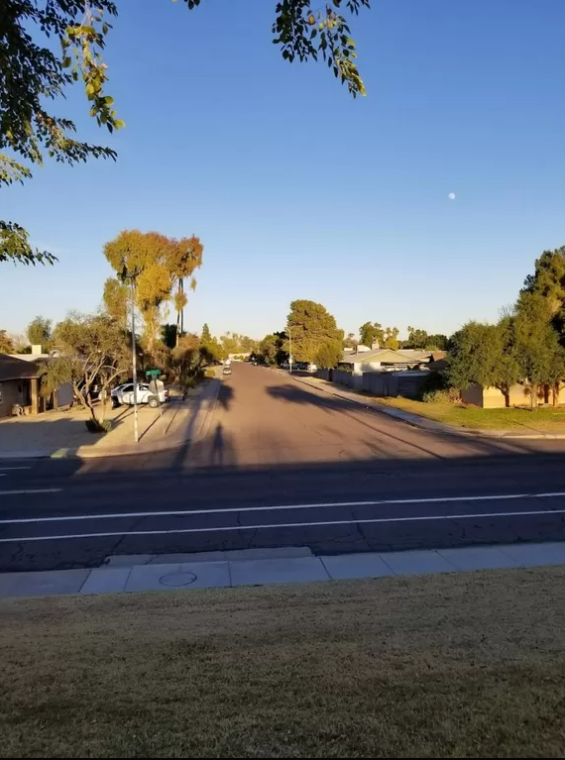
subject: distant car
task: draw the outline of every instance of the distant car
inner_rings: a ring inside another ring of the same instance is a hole
[[[137,384],[137,404],[146,404],[150,407],[155,408],[169,399],[169,392],[163,387],[154,392],[147,383]],[[116,394],[112,394],[112,403],[114,407],[121,405],[134,405],[134,385],[131,383],[117,387]]]
[[[230,365],[225,365],[223,368],[223,375],[230,375],[232,374],[232,370]]]
[[[290,367],[289,363],[287,362],[282,362],[280,365],[281,368],[284,369],[289,369]]]
[[[315,373],[317,370],[317,366],[313,363],[309,363],[306,368],[307,372],[311,373]]]

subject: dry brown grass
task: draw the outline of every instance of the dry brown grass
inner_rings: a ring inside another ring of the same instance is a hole
[[[565,569],[545,569],[533,571],[506,571],[272,588],[4,601],[0,602],[0,644],[2,648],[0,747],[1,756],[157,757],[338,757],[437,756],[562,757],[565,751]]]

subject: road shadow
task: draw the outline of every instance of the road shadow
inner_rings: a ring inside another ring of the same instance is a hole
[[[213,431],[208,462],[213,467],[223,467],[236,465],[236,460],[234,448],[230,438],[227,434],[222,423],[218,423]]]
[[[50,418],[50,411],[34,417],[16,418],[10,418],[0,421],[0,454],[17,452],[30,454],[42,452],[43,456],[50,456],[62,450],[94,446],[98,444],[104,446],[104,440],[107,434],[103,432],[90,432],[85,425],[90,418],[86,416]],[[113,431],[123,424],[123,419],[119,418],[110,419]]]
[[[218,396],[218,401],[220,405],[224,410],[229,411],[230,407],[232,404],[234,396],[234,391],[232,386],[224,384],[223,383]]]
[[[267,387],[267,393],[274,398],[295,405],[314,405],[328,413],[338,412],[355,418],[355,422],[377,433],[383,434],[382,425],[389,423],[385,435],[392,440],[402,443],[406,443],[428,455],[441,458],[439,454],[431,452],[430,449],[411,441],[409,442],[400,435],[395,435],[390,428],[394,427],[395,431],[401,431],[404,425],[407,431],[419,431],[416,427],[402,421],[393,419],[370,404],[366,406],[342,397],[330,395],[322,391],[318,393],[301,388],[293,384],[287,384]],[[506,453],[511,452],[521,453],[524,447],[517,443],[513,443],[506,439],[482,438],[463,431],[454,430],[448,433],[432,432],[428,433],[447,441],[472,443],[474,449],[480,454],[487,456],[502,452]],[[374,419],[374,425],[369,420],[371,415]],[[370,417],[365,413],[370,411]]]

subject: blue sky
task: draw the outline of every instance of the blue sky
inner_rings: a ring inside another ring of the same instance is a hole
[[[113,139],[93,125],[79,91],[57,106],[57,113],[75,118],[85,139],[115,146],[119,153],[118,163],[95,161],[72,168],[47,163],[26,185],[2,190],[1,216],[25,224],[35,242],[60,256],[56,267],[32,269],[3,265],[1,274],[0,327],[20,333],[36,313],[60,320],[69,309],[94,310],[100,302],[103,282],[111,273],[102,253],[103,244],[125,228],[153,229],[171,236],[198,234],[205,245],[204,264],[186,313],[187,328],[199,331],[206,321],[214,334],[230,330],[258,337],[283,326],[291,299],[307,298],[322,302],[347,333],[370,319],[405,330],[407,324],[449,334],[469,318],[495,320],[501,307],[511,302],[541,251],[565,244],[565,202],[563,136],[565,117],[565,2],[561,0],[378,0],[352,24],[368,96],[354,101],[322,64],[286,64],[271,41],[270,27],[276,0],[209,0],[193,12],[168,0],[120,1],[121,13],[108,40],[109,90],[127,127]]]

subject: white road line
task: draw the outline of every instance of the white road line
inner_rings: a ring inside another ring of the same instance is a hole
[[[406,499],[317,503],[293,505],[238,507],[208,509],[132,512],[80,515],[54,516],[0,520],[1,525],[77,521],[103,519],[128,519],[152,517],[186,516],[229,513],[260,512],[325,508],[356,507],[442,503],[497,501],[523,499],[543,499],[565,497],[565,492],[537,493],[456,497],[439,497],[415,499]]]
[[[544,515],[554,515],[565,514],[565,509],[559,510],[548,510],[517,512],[506,512],[475,514],[416,516],[410,517],[361,519],[274,524],[260,524],[244,526],[222,526],[207,528],[177,529],[170,529],[139,531],[121,531],[80,534],[22,537],[14,538],[0,538],[0,543],[55,540],[128,536],[166,535],[173,534],[212,533],[216,532],[287,528],[296,528],[359,524],[374,524],[453,520]]]
[[[57,493],[62,491],[62,488],[44,488],[40,489],[28,489],[8,490],[0,491],[0,496],[9,495],[34,494]]]

